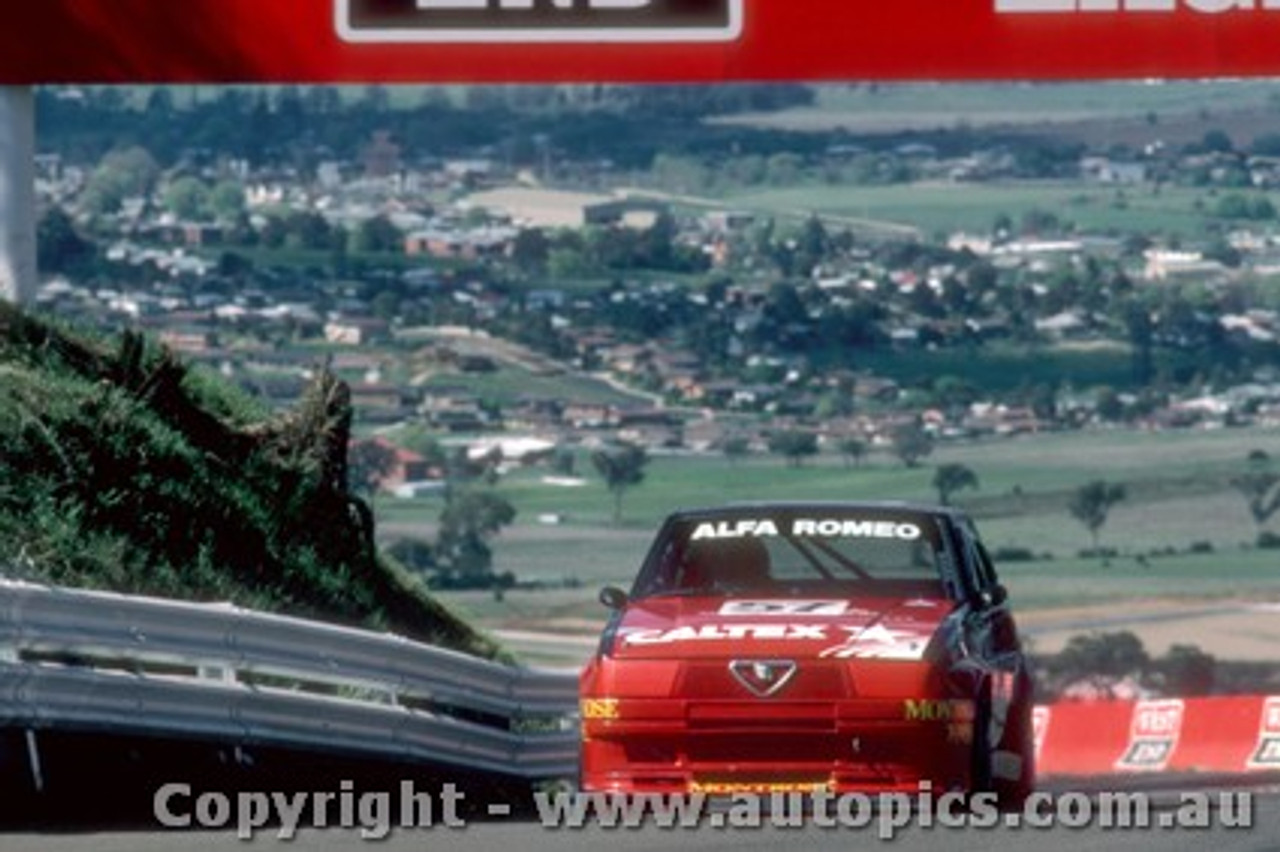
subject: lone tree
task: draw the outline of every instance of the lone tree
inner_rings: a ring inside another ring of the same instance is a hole
[[[633,444],[620,442],[594,452],[591,457],[592,464],[604,479],[607,487],[614,497],[613,523],[620,523],[622,514],[622,499],[627,489],[642,482],[644,478],[644,469],[650,460],[644,448]]]
[[[350,488],[371,497],[379,488],[384,480],[395,471],[399,460],[395,448],[385,443],[375,440],[353,444],[348,452],[348,475]]]
[[[847,437],[840,440],[838,444],[838,449],[840,453],[845,460],[846,466],[855,466],[860,465],[867,452],[867,446],[866,442],[858,438]]]
[[[1126,678],[1141,678],[1152,663],[1140,639],[1130,631],[1119,632],[1083,634],[1071,637],[1058,657],[1056,664],[1066,682],[1085,681],[1092,684],[1102,693],[1108,692],[1116,682]]]
[[[735,466],[742,459],[749,455],[751,451],[750,441],[746,436],[736,435],[725,439],[721,447],[721,451],[728,460],[731,466]]]
[[[967,489],[976,489],[980,487],[978,478],[975,472],[966,465],[958,463],[948,463],[940,465],[936,470],[932,482],[933,486],[937,492],[940,504],[949,505],[951,496],[959,491]]]
[[[1123,484],[1109,483],[1104,480],[1095,480],[1080,487],[1074,494],[1069,505],[1069,512],[1088,529],[1092,540],[1092,550],[1097,553],[1099,532],[1106,522],[1111,507],[1127,498],[1127,490]]]
[[[447,587],[484,588],[493,586],[497,580],[492,572],[492,552],[487,542],[515,519],[516,510],[508,501],[489,488],[471,486],[458,489],[452,493],[440,516],[435,555],[438,568],[442,574],[442,584]]]
[[[798,467],[802,466],[804,458],[818,454],[817,437],[814,433],[800,430],[786,430],[772,433],[768,438],[767,444],[770,452],[783,456],[790,467]]]
[[[903,463],[907,468],[914,468],[919,464],[920,460],[930,455],[933,449],[933,440],[920,423],[916,421],[897,428],[892,434],[892,449],[894,453]]]
[[[1250,513],[1257,525],[1262,526],[1276,511],[1280,510],[1280,475],[1271,470],[1271,459],[1264,450],[1254,449],[1247,455],[1248,470],[1232,480],[1232,484],[1246,499]]]

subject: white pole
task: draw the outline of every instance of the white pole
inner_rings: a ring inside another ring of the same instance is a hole
[[[36,219],[34,162],[35,152],[35,117],[33,88],[26,86],[0,86],[0,298],[19,304],[28,304],[34,301],[36,290]]]

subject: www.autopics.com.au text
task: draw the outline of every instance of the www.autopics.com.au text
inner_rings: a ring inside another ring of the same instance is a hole
[[[540,792],[534,794],[532,818],[543,829],[621,828],[716,829],[800,828],[806,826],[871,831],[881,840],[891,840],[904,829],[1046,829],[1050,828],[1158,831],[1216,828],[1248,829],[1253,827],[1254,805],[1250,792],[1185,792],[1158,808],[1149,795],[1140,792],[1066,793],[1034,792],[1019,810],[1001,811],[993,794],[936,791],[927,782],[915,793],[835,793],[824,790],[777,790],[770,792],[651,794]],[[382,840],[396,830],[461,830],[469,825],[468,813],[490,821],[514,816],[509,803],[493,803],[475,808],[455,785],[445,784],[438,792],[420,792],[410,780],[402,782],[397,791],[358,791],[353,782],[345,781],[335,790],[308,793],[196,791],[191,784],[173,783],[159,787],[153,798],[153,815],[160,826],[170,829],[233,830],[242,841],[268,830],[284,841],[296,837],[300,829],[355,829],[364,840]]]

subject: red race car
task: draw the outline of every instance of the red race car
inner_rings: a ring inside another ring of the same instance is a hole
[[[767,503],[677,512],[660,529],[630,593],[610,587],[600,593],[611,613],[598,650],[581,675],[581,783],[583,790],[637,792],[915,791],[928,780],[935,790],[991,791],[1006,805],[1017,804],[1031,791],[1034,779],[1031,681],[1003,586],[970,520],[952,508],[882,503]]]

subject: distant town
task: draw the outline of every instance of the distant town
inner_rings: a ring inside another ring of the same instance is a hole
[[[59,135],[58,116],[104,109],[100,93],[63,89],[41,92],[55,141],[39,157],[41,309],[70,323],[146,329],[183,357],[213,369],[275,406],[293,403],[316,368],[326,363],[349,382],[363,439],[407,426],[513,456],[621,439],[657,452],[780,451],[779,434],[810,436],[813,445],[855,456],[915,429],[934,442],[1080,428],[1161,429],[1280,425],[1279,312],[1280,239],[1270,194],[1280,182],[1280,138],[1259,137],[1246,147],[1209,127],[1196,143],[1107,150],[1058,146],[1036,174],[1026,153],[999,139],[958,148],[954,141],[830,139],[796,152],[658,155],[638,169],[534,135],[519,150],[484,141],[452,155],[412,153],[395,130],[372,123],[343,151],[314,129],[285,154],[256,158],[202,144],[159,155],[138,138],[76,156],[73,133]],[[988,195],[1000,189],[1069,191],[1116,210],[1162,198],[1187,206],[1208,225],[1197,233],[1093,227],[1033,205],[939,233],[909,220],[752,202],[739,188],[793,185],[824,193],[843,187],[950,187]],[[278,93],[237,107],[277,118],[284,109],[342,111],[340,104],[294,90],[295,105]],[[387,481],[388,490],[433,475],[420,469]],[[149,102],[142,108],[183,120],[178,106]]]

